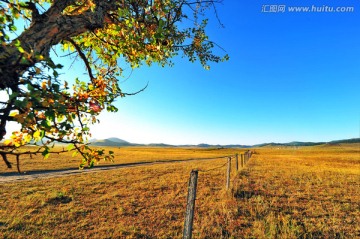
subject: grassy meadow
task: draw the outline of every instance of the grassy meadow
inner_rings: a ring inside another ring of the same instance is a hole
[[[180,160],[194,158],[208,158],[233,154],[235,154],[236,150],[228,149],[209,149],[177,148],[165,147],[167,148],[149,147],[100,147],[109,151],[113,151],[115,156],[114,162],[108,161],[100,161],[96,166],[105,166],[142,162],[150,162],[163,161]],[[33,155],[32,158],[28,156],[21,158],[20,163],[20,168],[22,172],[32,171],[55,170],[78,169],[81,162],[81,159],[79,155],[72,157],[73,152],[65,152],[67,153],[53,154],[47,159],[43,159],[42,154]],[[9,160],[13,165],[12,169],[8,169],[4,163],[0,163],[0,173],[8,173],[17,172],[16,165],[16,161],[15,157],[9,156]],[[63,147],[57,147],[52,151],[62,151]]]
[[[246,166],[237,173],[233,163],[232,171],[231,190],[225,191],[226,159],[218,159],[206,161],[192,161],[133,167],[86,174],[0,184],[0,238],[182,238],[188,178],[192,169],[199,169],[198,189],[193,234],[194,238],[360,238],[360,144],[345,145],[292,148],[258,148]],[[135,162],[195,158],[202,158],[242,153],[241,149],[139,148],[116,148],[116,164]],[[24,159],[22,166],[23,171],[73,168],[78,166],[78,160],[64,155],[44,160],[40,158]],[[10,170],[0,167],[0,177]]]

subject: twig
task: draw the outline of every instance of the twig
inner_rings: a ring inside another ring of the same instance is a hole
[[[132,93],[120,93],[121,96],[132,96],[137,94],[143,91],[148,87],[149,83],[148,81],[146,85],[146,86],[140,90],[136,92]]]
[[[74,46],[80,57],[83,61],[86,67],[91,81],[94,79],[96,78],[93,76],[90,64],[85,55],[82,51],[80,47],[77,45],[75,41],[70,38],[65,39],[68,41]]]

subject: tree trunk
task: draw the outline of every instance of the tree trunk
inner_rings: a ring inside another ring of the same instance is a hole
[[[114,9],[114,1],[98,1],[95,11],[89,10],[78,15],[64,15],[63,10],[75,1],[69,0],[67,1],[55,1],[48,11],[40,15],[34,13],[30,27],[11,43],[7,45],[0,45],[0,91],[9,88],[15,90],[19,82],[19,78],[29,67],[33,66],[42,59],[40,55],[45,58],[49,58],[50,51],[51,47],[70,37],[77,36],[88,31],[92,31],[96,29],[104,27],[104,21],[107,11]],[[21,53],[15,45],[15,41],[19,41],[25,52]]]
[[[103,1],[97,0],[93,1],[96,5],[94,11],[89,10],[77,15],[67,15],[63,14],[65,8],[70,5],[74,4],[75,0],[55,0],[52,5],[47,11],[40,15],[34,5],[30,8],[33,12],[32,16],[32,20],[29,28],[23,31],[21,35],[8,44],[0,44],[0,91],[10,89],[14,92],[19,92],[20,79],[26,71],[37,63],[43,60],[50,60],[50,53],[51,47],[58,44],[63,40],[80,35],[86,32],[95,30],[104,27],[105,19],[107,12],[116,9],[116,1]],[[9,119],[9,113],[13,106],[10,100],[4,108],[0,110],[0,141],[6,133],[5,127],[6,123]],[[19,41],[23,51],[16,45]]]

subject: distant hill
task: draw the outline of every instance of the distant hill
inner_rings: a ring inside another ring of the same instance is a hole
[[[237,144],[231,145],[214,145],[208,144],[188,145],[174,145],[161,143],[141,144],[131,143],[127,141],[126,141],[119,138],[113,137],[112,138],[102,139],[94,139],[90,140],[91,145],[98,146],[111,146],[115,147],[126,146],[139,146],[160,147],[191,147],[212,148],[248,148],[252,146],[242,145],[235,145]]]
[[[217,145],[206,144],[202,143],[204,144],[192,145],[193,146],[204,148],[210,148],[208,147],[213,148],[248,148],[253,146],[245,145],[236,144],[226,145],[221,145],[217,144]]]
[[[294,141],[296,142],[284,143],[267,143],[254,145],[252,146],[257,147],[274,146],[272,147],[281,146],[313,146],[325,144],[325,142],[302,142]]]
[[[351,143],[360,143],[360,138],[351,138],[353,139],[338,140],[328,142],[327,144],[342,144],[346,143],[344,144]]]
[[[110,137],[112,138],[108,138],[107,140],[118,143],[127,144],[131,144],[129,142],[115,137]]]
[[[336,145],[341,144],[356,143],[360,143],[360,138],[351,138],[353,139],[336,140],[328,142],[300,142],[296,141],[287,143],[268,143],[253,145],[255,147],[259,147],[274,146],[272,147],[281,146],[308,146],[325,145]]]
[[[174,147],[174,145],[172,145],[161,143],[151,143],[153,144],[148,144],[144,146],[157,147]]]
[[[212,148],[239,148],[262,147],[268,147],[291,146],[305,146],[328,145],[332,145],[352,143],[360,143],[360,138],[347,139],[341,140],[336,140],[328,142],[301,142],[297,141],[286,143],[268,143],[252,145],[243,145],[237,144],[225,145],[221,145],[217,144],[217,145],[206,144],[204,143],[196,145],[173,145],[160,143],[146,144],[139,144],[131,143],[126,141],[119,138],[113,137],[109,138],[100,140],[96,139],[91,140],[91,145],[100,146],[111,146],[115,147],[126,146],[138,146],[161,147],[189,147]]]
[[[129,146],[133,145],[133,144],[126,141],[118,138],[112,137],[113,138],[104,139],[100,140],[96,139],[90,141],[91,145],[100,146]]]

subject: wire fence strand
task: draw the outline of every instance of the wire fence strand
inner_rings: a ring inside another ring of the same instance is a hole
[[[211,171],[213,171],[224,167],[229,163],[227,162],[221,166],[206,170],[202,170],[200,169],[197,171],[204,173]]]

